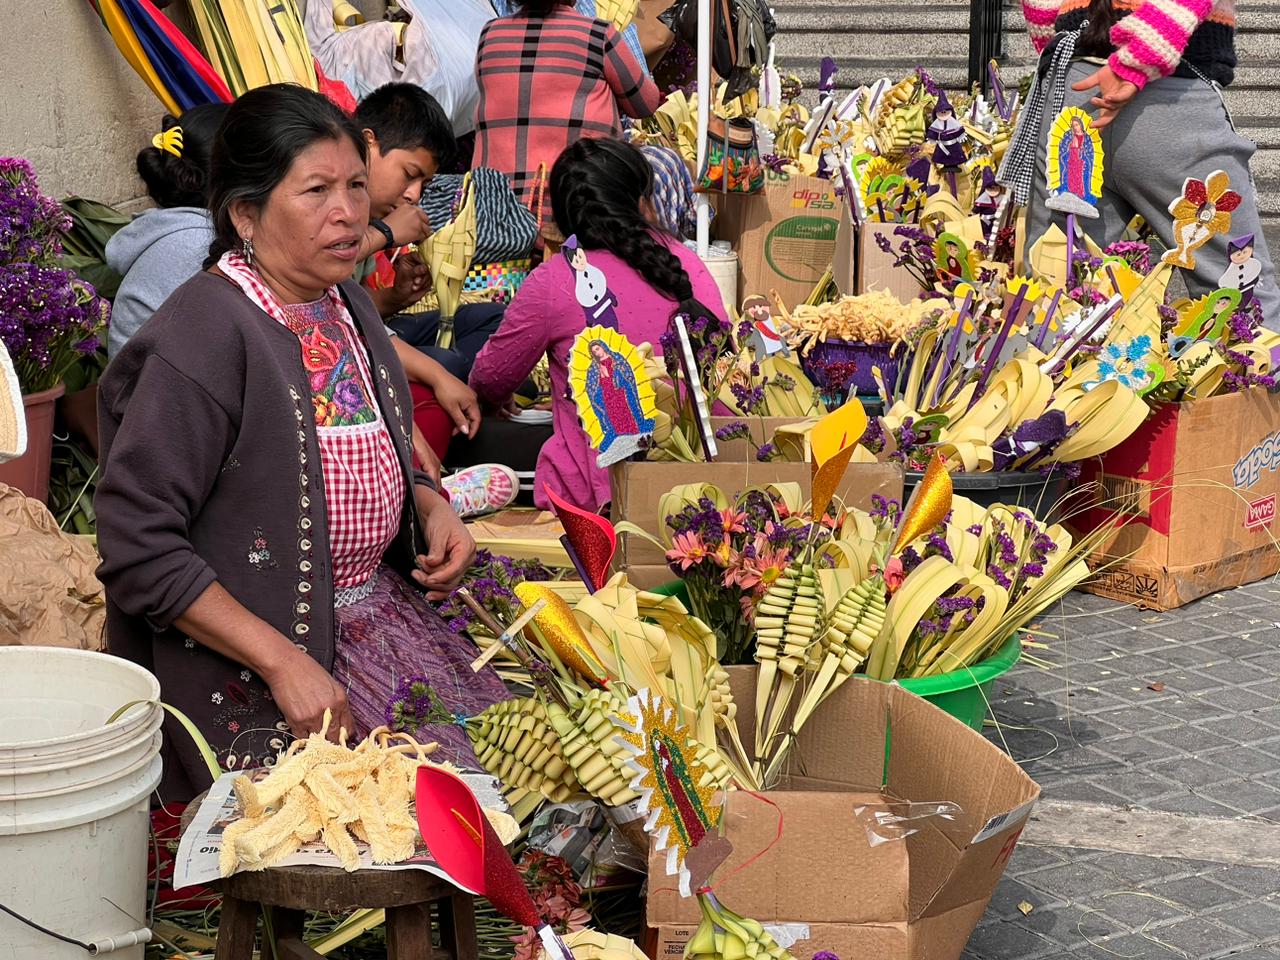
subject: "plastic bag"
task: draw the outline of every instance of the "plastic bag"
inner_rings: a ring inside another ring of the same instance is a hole
[[[346,84],[358,101],[388,82],[416,83],[434,96],[450,119],[455,137],[474,131],[479,92],[475,79],[475,63],[480,33],[495,13],[487,0],[402,0],[400,6],[411,17],[403,32],[403,63],[397,60],[397,25],[385,20],[368,22],[338,31],[333,21],[331,5],[324,2],[309,2],[304,22],[308,43],[326,75]]]
[[[958,821],[963,812],[961,807],[952,802],[922,802],[916,803],[903,801],[854,806],[854,819],[864,826],[870,847],[876,847],[884,843],[904,840],[921,829],[927,821],[936,821],[933,825],[947,834],[958,828]]]
[[[493,8],[487,0],[401,0],[400,6],[413,16],[405,32],[403,81],[419,84],[436,98],[452,122],[455,136],[460,137],[474,130],[480,93],[475,74],[479,37],[485,25],[494,18]]]
[[[643,855],[639,855],[611,822],[604,809],[592,800],[545,806],[531,825],[528,842],[530,847],[566,860],[583,889],[605,886],[619,873],[625,871],[642,874],[647,871],[647,863]]]

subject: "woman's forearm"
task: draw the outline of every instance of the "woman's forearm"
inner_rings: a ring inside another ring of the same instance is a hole
[[[434,388],[442,375],[449,375],[440,363],[416,348],[406,343],[400,337],[395,337],[392,342],[407,377],[410,381]]]
[[[177,628],[202,645],[246,667],[270,684],[301,653],[285,636],[239,603],[216,581],[204,591],[173,623]]]

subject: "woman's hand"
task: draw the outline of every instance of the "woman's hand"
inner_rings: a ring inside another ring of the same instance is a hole
[[[439,489],[441,485],[442,464],[422,433],[415,423],[412,432],[412,441],[413,451],[419,466]]]
[[[455,425],[453,432],[455,436],[460,433],[470,438],[474,437],[478,431],[481,421],[481,413],[477,397],[467,384],[447,372],[442,367],[430,384],[438,403],[448,414]]]
[[[458,585],[472,561],[476,549],[474,540],[447,500],[438,493],[419,484],[415,489],[415,497],[428,545],[428,553],[416,558],[418,569],[413,572],[414,580],[427,590],[428,599],[435,601],[444,600]]]
[[[1121,109],[1134,99],[1140,89],[1131,82],[1123,80],[1114,73],[1109,65],[1104,65],[1090,76],[1072,85],[1072,89],[1078,92],[1086,92],[1096,88],[1098,92],[1091,100],[1091,104],[1100,110],[1092,125],[1099,130],[1109,125]]]
[[[274,700],[295,736],[304,738],[321,729],[326,709],[332,712],[327,738],[336,742],[341,728],[354,735],[355,725],[344,690],[322,666],[303,651],[294,648],[294,655],[285,658],[262,676],[270,688]]]

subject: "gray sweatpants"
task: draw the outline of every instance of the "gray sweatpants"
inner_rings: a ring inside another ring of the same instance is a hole
[[[1230,233],[1218,236],[1195,252],[1196,270],[1183,272],[1189,293],[1195,298],[1215,290],[1228,264],[1227,245],[1230,239],[1252,233],[1255,238],[1254,256],[1262,263],[1261,279],[1254,291],[1268,328],[1280,330],[1280,292],[1259,217],[1256,195],[1248,165],[1257,145],[1235,132],[1219,92],[1204,80],[1169,77],[1149,83],[1101,132],[1104,154],[1104,182],[1098,220],[1076,217],[1080,228],[1102,247],[1119,239],[1135,214],[1141,215],[1168,249],[1174,246],[1168,205],[1180,195],[1186,177],[1203,179],[1219,168],[1229,175],[1232,189],[1242,195],[1243,203],[1233,213]],[[1046,152],[1049,129],[1055,117],[1042,117],[1033,188],[1027,212],[1028,249],[1055,221],[1065,233],[1066,215],[1046,209]],[[1098,67],[1086,61],[1071,64],[1064,106],[1080,106],[1094,116],[1096,110],[1088,104],[1091,94],[1072,91],[1070,85],[1091,75]]]

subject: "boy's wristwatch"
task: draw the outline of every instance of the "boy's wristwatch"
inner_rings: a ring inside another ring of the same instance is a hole
[[[380,219],[373,218],[369,220],[369,225],[384,236],[386,243],[382,249],[386,250],[395,246],[395,239],[392,230]]]

